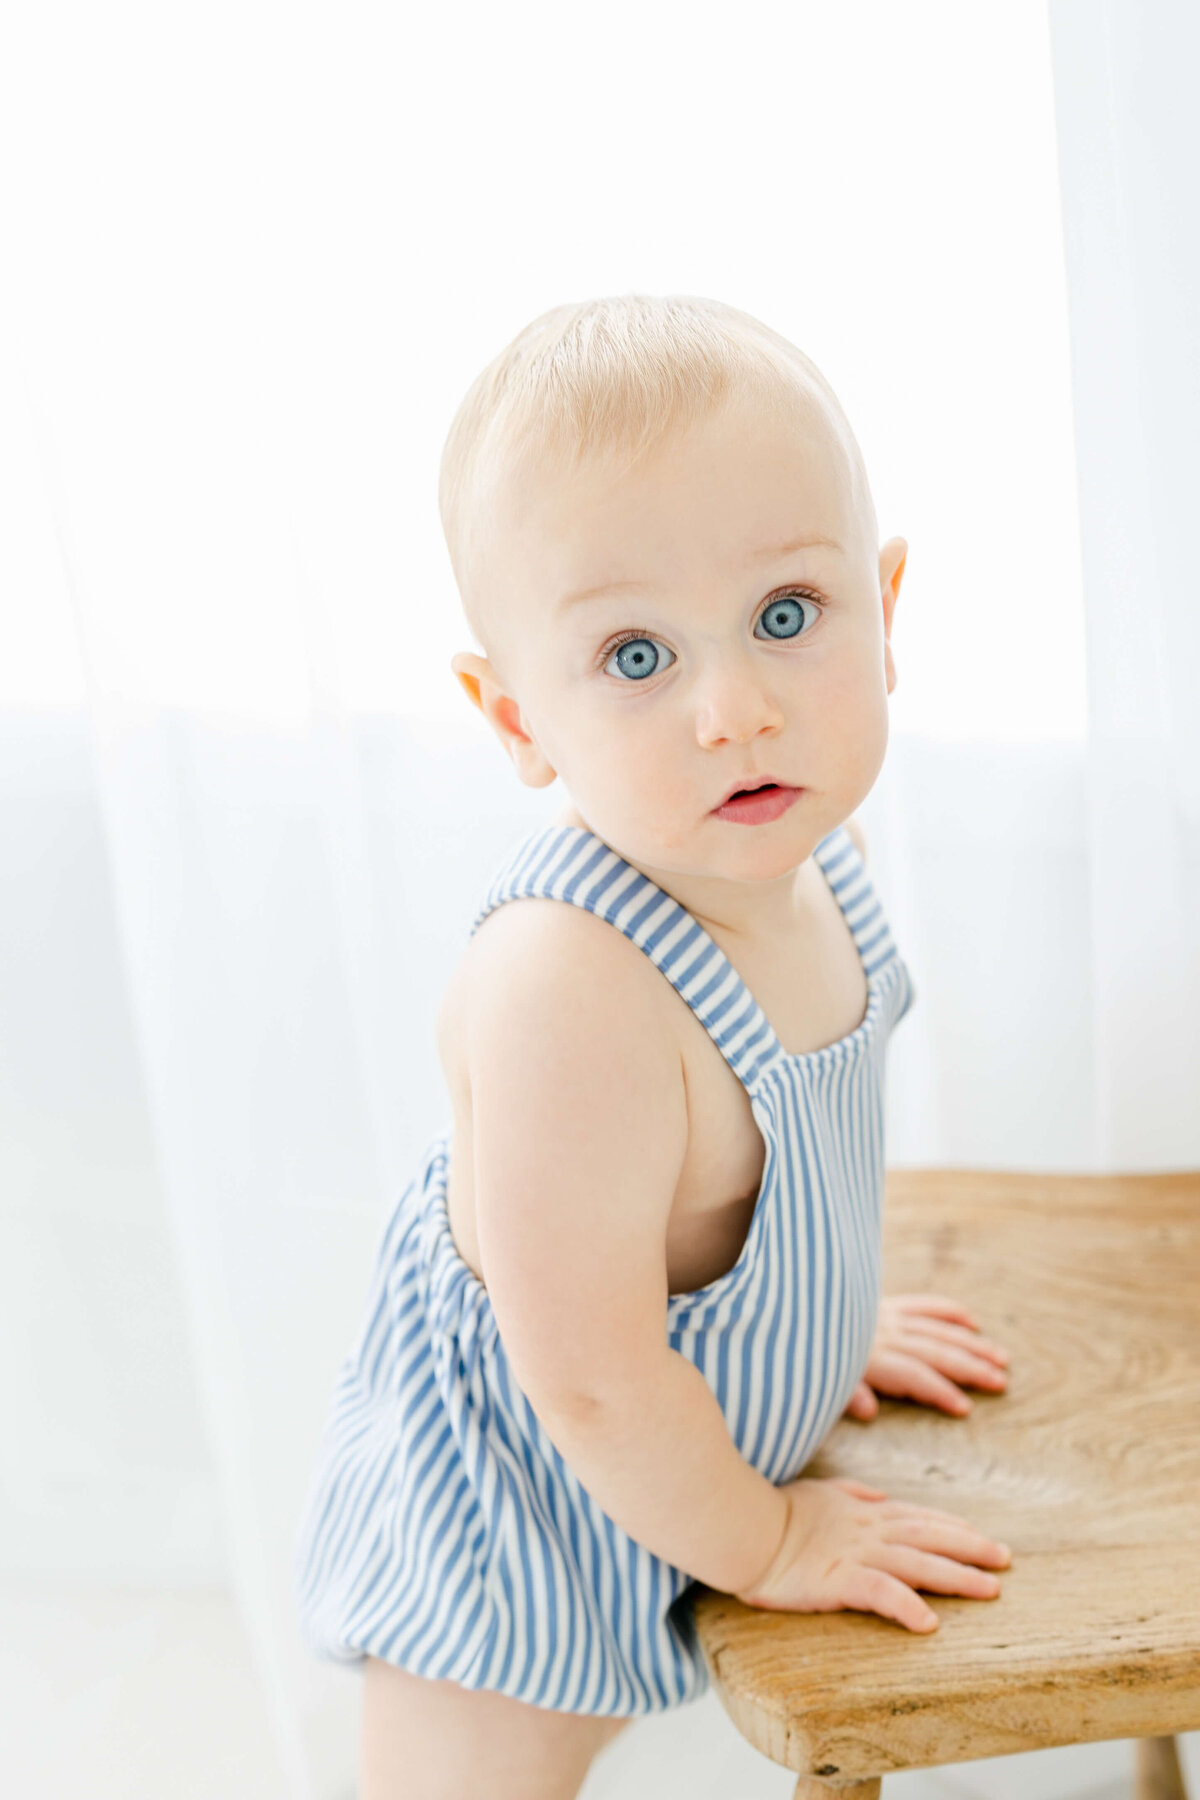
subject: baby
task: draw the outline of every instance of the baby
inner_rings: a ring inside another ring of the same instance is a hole
[[[957,1303],[936,1294],[880,1299],[886,1039],[912,1002],[912,986],[868,877],[856,813],[884,761],[895,672],[890,635],[908,545],[895,537],[881,547],[862,454],[830,385],[796,347],[744,313],[709,300],[628,296],[560,307],[536,320],[479,376],[452,422],[439,494],[450,557],[468,621],[486,656],[459,653],[450,666],[530,788],[562,779],[570,803],[505,857],[484,898],[437,1023],[454,1128],[431,1139],[382,1236],[364,1326],[343,1368],[297,1550],[297,1593],[307,1641],[318,1654],[364,1665],[361,1800],[432,1800],[469,1793],[570,1800],[598,1749],[631,1718],[688,1703],[709,1686],[687,1592],[696,1580],[768,1610],[875,1612],[919,1633],[938,1623],[917,1590],[991,1598],[1010,1553],[954,1514],[895,1500],[861,1482],[800,1475],[842,1414],[871,1418],[879,1391],[966,1412],[962,1384],[1002,1389],[1007,1356]]]

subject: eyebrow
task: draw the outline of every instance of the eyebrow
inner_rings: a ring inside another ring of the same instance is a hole
[[[803,548],[822,547],[841,553],[841,543],[822,535],[801,536],[782,544],[762,548],[752,554],[750,561],[755,564],[781,560]],[[631,590],[644,590],[647,584],[632,578],[603,583],[571,593],[559,599],[555,608],[560,613],[579,603],[613,593]]]

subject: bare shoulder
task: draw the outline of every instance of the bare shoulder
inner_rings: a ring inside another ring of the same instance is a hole
[[[862,857],[866,859],[866,844],[862,826],[856,815],[852,815],[844,822],[846,830]]]
[[[447,985],[438,1017],[438,1046],[449,1075],[451,1060],[461,1065],[473,1023],[501,1009],[523,1038],[534,1028],[551,1044],[563,1044],[586,1028],[592,1051],[621,1052],[637,1041],[664,1066],[681,1062],[682,1042],[664,976],[619,929],[582,906],[550,898],[524,895],[496,907],[477,927]]]
[[[676,1030],[653,983],[667,984],[648,958],[612,924],[569,902],[527,895],[505,903],[482,921],[456,974],[459,1014],[454,1046],[471,1126],[474,1219],[483,1278],[516,1379],[544,1421],[609,1394],[629,1395],[662,1357],[663,1321],[668,1292],[666,1235],[689,1139],[686,1085]]]

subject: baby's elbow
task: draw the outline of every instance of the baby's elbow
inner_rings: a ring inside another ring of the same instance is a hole
[[[518,1378],[536,1410],[577,1423],[597,1422],[625,1414],[644,1403],[670,1353],[666,1342],[665,1321],[652,1308],[631,1306],[629,1298],[618,1314],[598,1304],[580,1317],[578,1331],[571,1334],[571,1343],[558,1355],[538,1355],[536,1368],[527,1365],[524,1380],[518,1370]]]

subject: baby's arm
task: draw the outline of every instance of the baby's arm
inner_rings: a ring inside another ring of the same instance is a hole
[[[624,939],[591,913],[549,900],[499,910],[466,1030],[473,1116],[476,1223],[485,1280],[512,1370],[551,1440],[605,1513],[635,1541],[707,1585],[771,1610],[874,1610],[919,1632],[938,1623],[916,1588],[984,1598],[998,1593],[998,1582],[978,1569],[1004,1567],[1009,1553],[956,1515],[897,1501],[855,1482],[800,1477],[777,1489],[744,1460],[730,1436],[720,1407],[699,1370],[666,1344],[666,1228],[687,1142],[687,1101],[679,1049]]]
[[[679,1046],[649,993],[637,951],[607,923],[582,909],[540,900],[501,908],[486,924],[493,937],[466,1028],[473,1125],[476,1227],[485,1282],[513,1373],[554,1445],[599,1505],[633,1540],[713,1588],[732,1593],[752,1582],[773,1561],[790,1515],[784,1495],[746,1462],[732,1440],[719,1405],[699,1370],[666,1344],[666,1227],[687,1144],[687,1102]]]

